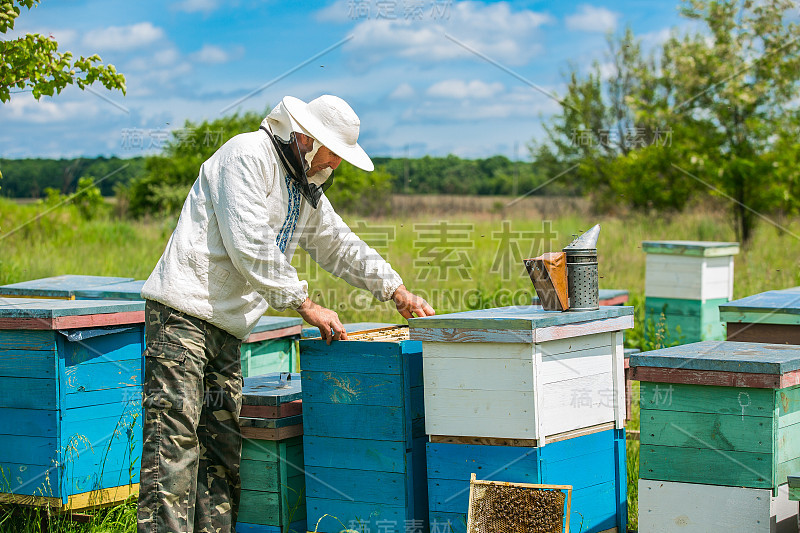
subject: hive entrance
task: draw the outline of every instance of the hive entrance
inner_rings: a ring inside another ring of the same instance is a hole
[[[572,487],[568,485],[549,485],[514,483],[476,480],[474,472],[471,478],[467,533],[569,533],[569,519]]]

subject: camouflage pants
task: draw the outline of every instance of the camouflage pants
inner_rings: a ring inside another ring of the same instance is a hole
[[[241,450],[240,415],[242,383],[240,363],[240,340],[213,325],[155,302],[146,301],[146,348],[145,354],[143,447],[141,461],[140,490],[137,516],[139,533],[234,532],[240,495],[239,467]]]

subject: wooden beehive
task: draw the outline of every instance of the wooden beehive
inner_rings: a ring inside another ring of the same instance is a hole
[[[302,320],[298,317],[283,317],[263,316],[248,337],[243,341],[241,349],[241,365],[243,377],[256,376],[276,372],[298,372],[300,368],[299,354],[297,348],[297,341],[300,337],[302,326]]]
[[[726,303],[719,306],[721,320],[727,324],[727,340],[746,342],[757,342],[800,345],[800,288],[769,291]]]
[[[300,374],[271,373],[244,379],[242,406],[240,419],[243,439],[240,469],[241,479],[241,496],[237,527],[237,531],[245,533],[306,533],[306,513],[302,431],[302,391]]]
[[[65,299],[70,300],[81,299],[76,296],[77,291],[88,290],[100,286],[134,281],[133,278],[77,275],[64,275],[27,281],[8,285],[0,286],[0,296],[31,298]]]
[[[296,342],[300,335],[303,320],[298,317],[276,317],[264,316],[259,321],[249,336],[243,341],[241,349],[241,366],[243,377],[260,375],[272,372],[299,372],[299,359]],[[65,275],[28,281],[0,287],[0,296],[5,295],[19,297],[53,298],[75,300],[142,300],[140,293],[145,281],[113,277],[72,275]]]
[[[47,505],[74,510],[123,500],[138,489],[141,446],[142,354],[144,350],[144,302],[106,301],[99,302],[13,298],[0,303],[0,445],[0,466],[3,472],[0,502]]]
[[[641,380],[640,515],[640,527],[647,514],[657,517],[686,514],[682,506],[690,499],[698,500],[691,516],[711,511],[710,503],[729,496],[743,508],[748,508],[760,525],[757,529],[751,519],[729,530],[728,517],[721,514],[709,515],[707,522],[717,525],[703,531],[770,531],[770,520],[780,508],[787,477],[800,466],[800,424],[796,423],[800,410],[800,347],[782,345],[723,341],[715,342],[706,341],[631,356],[632,379]],[[724,490],[718,487],[754,490]]]
[[[551,443],[544,447],[482,445],[440,442],[432,442],[427,445],[428,481],[431,532],[466,533],[471,473],[501,481],[516,483],[573,485],[570,520],[573,529],[588,533],[615,531],[626,532],[627,514],[627,491],[625,437],[624,430],[613,429]]]
[[[334,341],[330,346],[320,339],[302,339],[300,343],[303,371],[304,446],[309,530],[334,533],[346,528],[376,531],[390,523],[399,529],[406,527],[406,521],[427,519],[427,488],[425,472],[425,443],[421,343],[408,339],[407,328],[395,327],[375,332],[355,333],[346,341]]]
[[[783,488],[776,497],[771,490],[750,488],[648,480],[643,478],[639,483],[639,531],[656,531],[668,533],[680,533],[691,531],[710,533],[797,533],[798,503],[787,498],[788,492]]]
[[[77,288],[73,290],[74,299],[81,300],[142,300],[141,293],[142,288],[145,282],[144,280],[130,280],[132,281],[112,282],[105,284]]]
[[[633,326],[633,308],[626,306],[603,307],[596,311],[562,313],[533,306],[507,307],[411,319],[411,338],[422,341],[425,385],[426,429],[431,438],[452,436],[478,438],[523,439],[532,445],[543,446],[546,442],[599,426],[623,428],[625,416],[625,391],[623,345],[623,330]]]
[[[789,493],[788,496],[790,500],[795,501],[800,500],[800,473],[795,473],[787,476]]]
[[[704,340],[724,340],[725,329],[719,317],[719,305],[729,301],[733,294],[734,266],[733,257],[740,250],[737,242],[681,241],[643,241],[642,248],[646,254],[645,301],[645,319],[657,326],[663,312],[669,334],[668,342],[680,341],[684,344]]]

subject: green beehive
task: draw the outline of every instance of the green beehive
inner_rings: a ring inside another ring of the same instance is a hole
[[[706,341],[631,356],[632,379],[641,381],[641,428],[640,479],[736,487],[772,489],[774,495],[791,473],[800,469],[800,347],[772,344]]]
[[[727,339],[744,342],[760,342],[782,344],[800,344],[800,287],[787,289],[768,291],[723,304],[719,306],[721,320],[727,324]]]
[[[297,348],[297,341],[300,337],[302,326],[302,320],[298,317],[282,317],[264,316],[259,321],[249,336],[243,341],[241,349],[241,366],[243,378],[277,372],[298,372],[300,368],[299,356]]]
[[[240,469],[241,481],[241,495],[238,521],[236,530],[241,533],[302,533],[306,531],[306,509],[302,421],[301,383],[299,374],[273,373],[244,379],[243,402],[240,419],[243,437]]]
[[[732,298],[734,269],[733,258],[739,251],[739,243],[731,242],[684,241],[643,241],[642,248],[646,254],[645,303],[645,317],[647,325],[651,323],[657,329],[663,325],[669,333],[665,343],[681,342],[686,343],[707,340],[725,340],[725,328],[719,317],[719,305],[727,302]],[[646,325],[645,334],[649,337],[651,333]],[[663,314],[664,322],[660,323]]]

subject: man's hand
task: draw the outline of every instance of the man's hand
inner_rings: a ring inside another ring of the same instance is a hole
[[[306,322],[319,328],[322,338],[324,338],[329,346],[333,340],[347,340],[347,334],[344,327],[340,321],[336,312],[320,306],[307,298],[296,310]]]
[[[405,318],[413,318],[414,314],[418,317],[432,316],[436,313],[431,306],[422,298],[408,291],[404,285],[400,285],[396,290],[392,297],[400,314]]]

